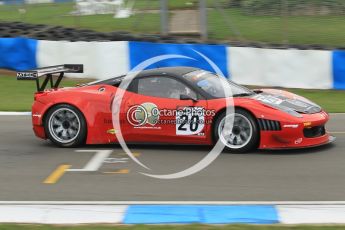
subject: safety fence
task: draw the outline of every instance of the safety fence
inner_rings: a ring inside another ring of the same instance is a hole
[[[337,50],[332,51],[322,50],[271,49],[243,47],[234,47],[222,45],[192,44],[169,44],[131,41],[93,42],[45,41],[22,38],[0,38],[0,68],[15,70],[25,70],[40,67],[62,64],[84,64],[84,74],[71,74],[70,77],[84,77],[102,79],[124,74],[143,62],[150,59],[160,57],[164,59],[146,68],[152,68],[172,66],[192,66],[215,72],[211,62],[215,63],[225,76],[240,84],[263,86],[269,86],[316,89],[345,89],[345,51]]]
[[[173,33],[187,31],[195,33],[201,32],[206,33],[211,42],[218,41],[245,43],[255,43],[255,45],[297,46],[301,47],[312,46],[317,49],[333,47],[344,48],[344,39],[345,33],[344,26],[345,0],[205,0],[207,8],[202,14],[208,19],[201,23],[198,30],[199,19],[198,15],[201,0],[175,0],[167,2],[169,12],[167,30]],[[36,24],[41,23],[52,26],[60,26],[104,32],[122,31],[157,35],[161,33],[160,14],[160,0],[76,0],[0,0],[0,21],[7,22],[16,22]],[[45,38],[45,33],[37,33],[42,40],[56,40],[53,38]],[[180,23],[173,18],[183,18],[187,13],[187,18]],[[12,32],[6,29],[5,33],[0,30],[2,34],[9,36]],[[24,3],[46,3],[44,4],[22,4]],[[62,36],[58,32],[58,37]],[[25,37],[32,37],[30,30],[30,36]]]

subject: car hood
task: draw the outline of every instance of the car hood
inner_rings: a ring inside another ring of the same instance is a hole
[[[262,92],[253,96],[253,99],[257,100],[264,104],[277,108],[277,109],[290,110],[294,111],[298,113],[308,114],[312,114],[321,112],[321,107],[307,99],[303,97],[283,90],[269,89],[261,89],[258,91]]]

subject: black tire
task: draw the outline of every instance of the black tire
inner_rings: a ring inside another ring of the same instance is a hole
[[[228,146],[232,144],[227,145],[222,141],[225,145],[225,149],[230,152],[235,153],[242,153],[247,152],[254,149],[258,147],[259,139],[260,139],[259,134],[259,129],[256,120],[252,115],[251,113],[243,109],[235,109],[235,116],[248,118],[247,119],[248,123],[251,127],[252,132],[251,135],[248,139],[248,140],[243,146],[239,145],[241,147],[235,148],[230,146]],[[224,110],[217,118],[214,124],[213,129],[213,135],[215,142],[216,143],[219,139],[219,132],[218,130],[226,114]],[[232,132],[236,131],[233,128]]]
[[[87,131],[87,127],[85,119],[82,113],[78,109],[73,106],[66,104],[60,104],[53,107],[49,110],[45,116],[44,122],[44,126],[45,132],[48,138],[55,144],[60,147],[76,147],[81,145],[85,143]],[[61,129],[63,131],[57,131]]]

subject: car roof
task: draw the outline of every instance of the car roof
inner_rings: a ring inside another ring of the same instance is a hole
[[[143,70],[137,73],[136,77],[152,76],[157,75],[165,75],[163,74],[170,75],[176,77],[181,77],[188,73],[196,71],[202,69],[191,67],[180,66],[178,67],[165,67],[157,68],[153,69]],[[103,80],[99,80],[92,82],[88,83],[87,85],[107,84],[112,85],[119,85],[122,81],[126,75],[122,75],[120,76],[114,77],[107,79]]]
[[[177,66],[179,67],[164,67],[146,70],[141,71],[137,76],[140,77],[140,76],[155,75],[159,75],[164,74],[176,76],[182,76],[188,73],[201,69],[193,67]]]

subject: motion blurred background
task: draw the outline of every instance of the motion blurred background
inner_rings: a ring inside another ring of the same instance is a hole
[[[146,227],[140,225],[137,229],[183,229],[211,229],[211,226],[185,226],[189,222],[196,223],[216,218],[219,224],[223,218],[249,223],[276,223],[285,214],[287,221],[281,223],[323,223],[315,226],[284,226],[290,229],[325,229],[325,219],[334,225],[326,229],[345,228],[334,223],[344,223],[344,206],[338,205],[291,206],[290,201],[331,201],[344,200],[344,179],[345,121],[344,114],[332,114],[328,130],[338,138],[336,145],[310,150],[283,151],[279,152],[257,151],[247,154],[224,154],[206,170],[191,177],[175,180],[156,180],[141,175],[142,168],[130,161],[126,164],[126,154],[117,145],[101,170],[90,172],[77,172],[93,154],[70,148],[54,148],[49,143],[36,140],[31,130],[31,116],[16,116],[30,114],[36,88],[35,81],[16,81],[16,72],[61,64],[84,64],[84,74],[66,76],[59,86],[66,87],[125,74],[145,60],[165,54],[176,54],[192,57],[162,61],[154,67],[182,65],[214,70],[205,57],[213,61],[226,77],[235,82],[253,88],[283,88],[314,101],[329,113],[345,113],[345,0],[0,0],[0,115],[7,115],[1,117],[0,148],[0,196],[2,200],[0,222],[16,221],[16,216],[26,224],[31,216],[43,223],[56,223],[53,221],[73,221],[74,216],[87,222],[95,217],[114,223],[129,210],[142,221],[151,216],[155,221],[167,219],[183,225],[168,227],[162,225]],[[47,209],[40,205],[40,209],[17,204],[15,209],[4,206],[10,200],[41,201],[79,200],[84,201],[113,200],[118,201],[181,200],[185,201],[200,200],[220,202],[224,200],[245,201],[288,201],[288,205],[278,207],[278,213],[272,205],[253,206],[254,211],[246,211],[250,205],[241,205],[240,209],[227,208],[219,211],[210,207],[209,211],[187,206],[172,214],[158,213],[167,208],[158,206],[158,212],[138,206],[130,210],[126,205],[117,210],[107,205],[106,209],[91,208],[98,214],[88,213],[77,207]],[[194,165],[209,150],[203,147],[133,146],[134,154],[157,169],[170,173],[187,165]],[[16,229],[24,227],[31,229],[60,229],[61,226],[16,225],[7,227],[0,223],[0,229]],[[226,229],[272,229],[267,225],[237,225]],[[77,229],[102,229],[104,227],[77,225]],[[114,147],[92,146],[96,151]],[[136,229],[136,226],[118,226],[127,229]],[[97,153],[93,158],[102,166]],[[67,172],[70,165],[77,174]],[[187,215],[183,222],[177,222],[183,215]],[[284,225],[278,225],[271,228],[281,229]],[[106,225],[104,229],[111,229],[114,225]]]
[[[79,78],[67,79],[63,82],[66,87],[89,81],[91,77],[101,79],[126,73],[137,64],[155,55],[174,53],[193,56],[192,49],[205,54],[219,65],[224,74],[237,83],[257,87],[283,87],[308,98],[323,106],[328,112],[345,112],[345,67],[345,4],[345,0],[74,0],[0,0],[0,70],[0,97],[2,101],[0,111],[30,111],[34,86],[31,82],[17,82],[14,77],[16,71],[66,63],[77,63],[84,64],[85,74]],[[177,65],[188,65],[209,69],[207,64],[195,57],[197,61],[193,63],[178,62]],[[165,64],[172,66],[177,62]]]
[[[10,37],[23,36],[41,39],[57,40],[67,37],[71,40],[76,39],[97,40],[101,39],[108,40],[139,40],[160,41],[161,37],[147,35],[177,36],[191,42],[199,42],[200,40],[217,43],[230,43],[234,45],[248,44],[252,46],[297,46],[297,48],[311,47],[316,49],[345,48],[345,0],[200,0],[176,0],[172,1],[148,0],[79,0],[75,1],[65,0],[0,0],[1,37]],[[74,34],[69,30],[64,30],[59,27],[50,30],[41,24],[82,29],[83,36]],[[29,31],[23,31],[25,25],[20,23],[40,24],[37,26],[31,26]],[[107,35],[99,33],[91,37],[89,29],[99,32],[113,32]],[[3,26],[7,22],[18,22],[11,25]],[[128,32],[133,33],[134,37],[128,36]],[[164,37],[165,41],[175,41]],[[166,4],[166,12],[163,5]]]

